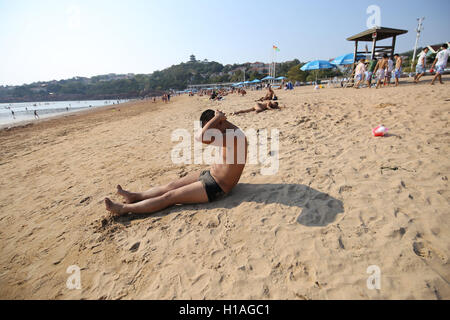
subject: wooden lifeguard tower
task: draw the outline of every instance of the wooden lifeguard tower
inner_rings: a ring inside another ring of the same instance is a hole
[[[377,53],[385,53],[389,54],[393,58],[397,36],[405,34],[409,31],[405,30],[397,29],[382,27],[374,27],[351,37],[347,38],[348,41],[354,41],[355,43],[354,55],[353,70],[354,71],[356,64],[358,54],[366,54],[369,52],[363,51],[358,51],[358,44],[361,42],[372,42],[371,57],[372,61]],[[389,46],[377,46],[377,41],[385,40],[391,38],[392,38],[392,44]]]

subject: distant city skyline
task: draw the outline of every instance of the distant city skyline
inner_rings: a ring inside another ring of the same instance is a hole
[[[216,61],[224,65],[237,63],[270,62],[275,45],[281,50],[276,53],[276,62],[298,59],[303,62],[317,59],[328,59],[353,51],[353,43],[345,39],[367,29],[367,23],[371,16],[366,9],[374,5],[380,9],[380,26],[409,30],[397,39],[396,52],[413,50],[416,34],[417,18],[425,17],[423,30],[418,47],[450,41],[448,32],[450,25],[447,15],[450,10],[450,0],[416,1],[399,0],[394,2],[385,0],[378,1],[362,0],[344,6],[343,1],[324,1],[320,2],[287,0],[280,5],[268,0],[229,1],[225,3],[216,1],[200,0],[156,1],[132,0],[128,1],[48,0],[35,1],[29,0],[0,0],[0,85],[18,85],[40,81],[48,81],[109,74],[148,74],[189,60],[191,53],[199,60]]]

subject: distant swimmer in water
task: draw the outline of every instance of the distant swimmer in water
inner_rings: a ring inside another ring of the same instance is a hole
[[[39,115],[38,115],[36,110],[34,110],[34,115],[35,119],[39,119]]]
[[[244,113],[249,113],[254,111],[257,113],[263,112],[270,109],[280,109],[278,102],[274,102],[270,101],[264,103],[258,102],[256,106],[252,108],[239,111],[232,113],[232,115],[236,115]]]

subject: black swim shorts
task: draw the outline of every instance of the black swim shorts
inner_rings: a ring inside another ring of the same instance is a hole
[[[225,194],[224,192],[211,175],[209,170],[205,171],[204,171],[200,174],[199,181],[201,181],[202,182],[208,197],[209,202],[216,200]]]

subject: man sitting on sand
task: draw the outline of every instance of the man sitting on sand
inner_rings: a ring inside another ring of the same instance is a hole
[[[275,95],[275,94],[270,85],[267,87],[268,91],[267,94],[263,97],[255,101],[269,101],[273,99]]]
[[[113,202],[109,198],[105,198],[106,209],[114,215],[119,216],[129,213],[143,214],[156,212],[177,204],[191,204],[211,202],[229,193],[238,182],[244,169],[247,157],[247,141],[245,135],[238,127],[227,121],[225,114],[220,111],[206,110],[201,116],[202,131],[196,139],[205,144],[211,144],[220,147],[221,163],[214,164],[210,170],[192,173],[180,179],[171,182],[163,186],[155,187],[147,191],[136,193],[123,190],[121,186],[117,186],[117,191],[125,200],[125,204]],[[211,138],[214,129],[222,134],[222,139]],[[231,140],[233,145],[228,145]]]
[[[214,89],[210,97],[210,100],[217,101],[223,100],[222,99],[222,97],[220,93],[221,92],[217,93]]]
[[[278,103],[279,102],[274,102],[270,101],[264,103],[258,102],[257,105],[252,108],[248,109],[246,109],[232,113],[232,115],[236,115],[244,113],[249,113],[254,111],[257,113],[263,112],[270,109],[280,109]]]
[[[244,89],[240,89],[238,93],[239,94],[241,94],[241,96],[245,96],[247,93]]]

